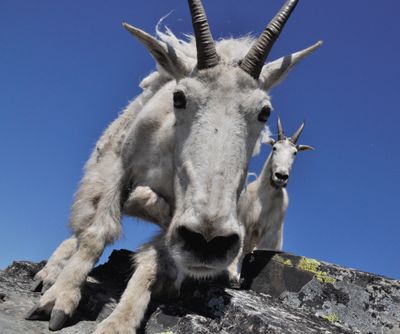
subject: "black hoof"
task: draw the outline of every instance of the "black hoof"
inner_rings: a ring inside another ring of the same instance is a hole
[[[43,307],[34,306],[28,313],[25,318],[27,320],[46,320],[50,319],[48,310]]]
[[[53,310],[51,316],[51,318],[49,322],[49,329],[53,331],[59,330],[62,329],[66,321],[68,320],[69,316],[62,311],[60,310]]]
[[[32,289],[32,292],[41,292],[43,287],[43,281],[40,280],[40,281],[35,282]]]

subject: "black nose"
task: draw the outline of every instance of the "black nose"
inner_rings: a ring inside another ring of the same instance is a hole
[[[209,241],[206,240],[201,233],[198,233],[188,229],[188,228],[182,226],[178,228],[178,237],[182,240],[183,244],[183,249],[189,252],[195,256],[199,259],[203,261],[208,261],[214,259],[223,259],[227,255],[228,251],[235,248],[239,248],[239,235],[235,233],[231,234],[227,236],[219,236],[215,237]]]
[[[280,180],[284,181],[288,180],[289,176],[290,175],[276,172],[275,175],[275,177],[279,179]]]

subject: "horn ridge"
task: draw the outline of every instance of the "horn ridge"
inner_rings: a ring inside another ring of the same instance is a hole
[[[277,120],[278,136],[278,141],[286,139],[285,138],[284,133],[281,121],[279,115]]]
[[[189,5],[192,18],[192,23],[194,31],[196,41],[197,55],[197,66],[199,70],[213,67],[217,65],[219,61],[219,59],[211,33],[205,11],[203,6],[200,0],[188,0]]]
[[[304,128],[305,124],[305,122],[302,122],[302,124],[300,126],[291,137],[290,140],[293,144],[296,144]]]
[[[269,53],[280,34],[285,24],[298,3],[298,0],[287,0],[285,4],[270,22],[242,61],[239,66],[246,72],[254,78],[258,79],[265,61],[267,58]]]

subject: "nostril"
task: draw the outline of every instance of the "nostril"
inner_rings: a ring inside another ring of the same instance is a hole
[[[216,256],[225,256],[229,249],[233,248],[234,246],[239,244],[239,236],[236,234],[230,234],[232,235],[224,236],[219,236],[212,239],[208,244],[208,249],[211,254],[216,254]]]
[[[277,173],[279,172],[275,173],[275,176],[279,179],[285,181],[287,180],[289,176],[287,174]]]
[[[182,226],[178,228],[178,234],[181,239],[183,243],[183,249],[191,253],[198,258],[204,260],[208,260],[212,258],[221,258],[225,257],[229,250],[233,249],[235,246],[239,247],[239,241],[240,239],[238,234],[233,234],[226,236],[218,236],[209,241],[206,240],[201,233],[194,232],[185,227]]]
[[[201,234],[190,230],[183,226],[178,228],[178,234],[182,240],[184,244],[184,249],[189,251],[193,250],[194,251],[200,251],[200,250],[205,248],[207,243],[207,242]]]

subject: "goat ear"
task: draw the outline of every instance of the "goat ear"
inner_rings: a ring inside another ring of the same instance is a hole
[[[292,54],[287,56],[282,57],[263,66],[260,78],[262,81],[264,90],[268,91],[272,88],[280,83],[286,77],[289,72],[297,63],[310,54],[315,51],[318,47],[322,45],[322,41],[318,41],[318,42],[311,46],[305,49]]]
[[[183,60],[178,56],[176,51],[173,47],[158,40],[154,37],[144,31],[126,23],[123,23],[123,27],[127,30],[141,42],[148,50],[159,65],[170,75],[176,79],[179,79],[187,75],[189,71]]]
[[[299,152],[302,151],[309,150],[313,150],[314,152],[315,148],[314,147],[307,145],[297,145],[296,147]]]
[[[265,142],[265,143],[271,145],[272,147],[275,143],[275,140],[272,138],[268,138]]]

